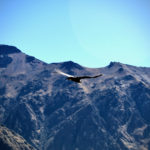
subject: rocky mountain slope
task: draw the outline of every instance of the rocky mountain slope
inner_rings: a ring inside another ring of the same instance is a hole
[[[2,123],[8,128],[15,131],[23,137],[33,146],[38,150],[120,150],[150,150],[150,84],[150,68],[132,66],[115,62],[111,62],[108,66],[101,68],[87,68],[71,61],[60,63],[47,64],[33,57],[26,55],[16,48],[11,46],[1,45],[0,48],[0,122]],[[81,85],[67,80],[66,78],[55,71],[56,69],[72,75],[96,75],[103,72],[103,76],[98,78],[83,80]]]
[[[3,126],[0,126],[0,149],[3,150],[35,150],[32,146],[27,143],[23,138],[14,132]]]

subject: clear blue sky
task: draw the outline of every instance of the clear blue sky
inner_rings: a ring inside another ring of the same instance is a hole
[[[35,57],[48,63],[72,60],[84,66],[91,67],[102,67],[108,65],[110,61],[117,61],[128,64],[139,66],[146,66],[150,67],[150,0],[0,0],[0,44],[4,44],[13,45],[17,47],[27,54],[35,56]]]

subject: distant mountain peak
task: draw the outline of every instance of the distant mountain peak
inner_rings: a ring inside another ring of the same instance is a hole
[[[21,51],[17,48],[13,46],[5,45],[0,45],[0,55],[4,55],[16,53],[20,53]]]
[[[70,69],[68,70],[73,69],[77,69],[82,70],[84,68],[82,66],[72,61],[68,61],[61,63],[61,68],[59,69]]]
[[[109,63],[108,68],[113,68],[111,67],[117,66],[122,67],[122,64],[119,62],[110,62],[110,65]]]
[[[11,130],[10,132],[3,128],[0,128],[0,143],[2,138],[8,146],[7,140],[11,139],[13,146],[16,146],[16,141],[13,137],[18,139],[24,141],[21,137],[11,132],[12,130],[23,137],[26,141],[24,143],[27,141],[38,150],[92,150],[107,149],[116,150],[150,150],[150,81],[150,68],[132,66],[118,62],[111,62],[108,66],[101,68],[90,68],[84,67],[72,61],[48,64],[42,62],[32,56],[29,56],[23,53],[15,53],[10,56],[8,53],[0,55],[0,122]],[[101,73],[103,74],[102,78],[96,78],[88,80],[84,80],[80,85],[69,81],[61,75],[68,74],[75,76],[94,76]],[[3,46],[6,48],[13,48],[10,46]],[[17,145],[24,146],[19,142]],[[4,135],[1,131],[5,131]],[[5,134],[7,131],[8,135]]]

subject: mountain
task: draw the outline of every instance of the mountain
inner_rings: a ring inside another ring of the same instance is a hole
[[[14,132],[3,126],[0,126],[0,149],[3,150],[35,150],[32,146],[27,143],[23,138]]]
[[[8,45],[0,45],[0,112],[0,122],[7,127],[23,137],[29,143],[38,150],[138,150],[150,150],[150,76],[150,68],[133,66],[124,64],[117,62],[111,62],[108,66],[101,68],[87,68],[71,61],[59,63],[48,64],[33,57],[25,54],[16,48]],[[55,71],[56,69],[75,76],[88,75],[93,76],[103,72],[103,76],[98,78],[83,80],[81,85],[67,80],[66,80],[65,76],[59,74]]]

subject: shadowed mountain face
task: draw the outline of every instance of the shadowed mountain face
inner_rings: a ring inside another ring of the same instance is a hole
[[[150,84],[150,68],[138,67],[112,62],[107,66],[103,68],[94,69],[81,66],[71,61],[62,63],[47,64],[33,57],[26,55],[19,51],[14,52],[14,47],[8,46],[0,46],[0,112],[0,122],[4,124],[7,128],[12,129],[23,137],[33,146],[38,150],[120,150],[150,150]],[[66,80],[66,78],[55,71],[57,68],[63,72],[77,76],[86,75],[94,76],[103,72],[103,76],[95,79],[85,79],[82,84],[79,84]]]

